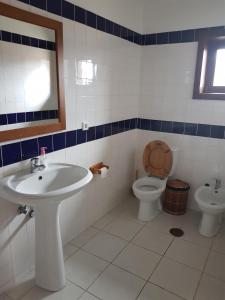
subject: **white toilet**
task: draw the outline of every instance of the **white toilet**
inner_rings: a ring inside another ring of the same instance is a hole
[[[196,190],[195,195],[195,199],[199,207],[202,212],[202,217],[199,229],[200,234],[209,237],[216,235],[222,224],[223,215],[225,211],[225,189],[221,188],[216,188],[211,185],[209,186],[201,186]]]
[[[134,182],[132,187],[135,195],[140,201],[138,216],[138,219],[145,221],[150,221],[156,217],[161,210],[161,206],[160,197],[166,187],[168,176],[172,176],[175,170],[177,162],[178,151],[177,147],[171,150],[165,142],[159,141],[151,141],[145,148],[143,156],[143,162],[145,170],[148,176],[139,179]]]

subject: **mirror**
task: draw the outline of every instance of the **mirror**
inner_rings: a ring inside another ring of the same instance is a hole
[[[62,23],[1,3],[0,4],[0,105],[0,142],[20,138],[51,132],[57,131],[65,129],[65,117],[63,83],[63,75],[62,32]]]

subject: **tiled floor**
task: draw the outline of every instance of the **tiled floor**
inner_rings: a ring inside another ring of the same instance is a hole
[[[135,199],[130,199],[106,215],[68,244],[64,249],[65,264],[67,276],[67,285],[65,289],[56,293],[50,293],[33,286],[33,280],[28,276],[21,279],[22,284],[5,295],[0,296],[0,300],[64,300],[94,300],[98,299],[107,300],[218,300],[225,300],[225,232],[221,232],[217,237],[211,239],[201,236],[198,232],[199,215],[193,212],[189,212],[183,216],[172,216],[162,212],[154,221],[143,223],[136,219],[138,204]],[[169,233],[170,227],[179,227],[184,229],[185,233],[182,238],[174,238]]]

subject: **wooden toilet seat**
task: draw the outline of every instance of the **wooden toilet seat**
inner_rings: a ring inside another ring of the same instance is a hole
[[[162,178],[164,178],[168,176],[172,167],[172,153],[168,145],[162,141],[156,140],[157,141],[153,141],[146,145],[143,155],[143,163],[145,171],[151,176]]]

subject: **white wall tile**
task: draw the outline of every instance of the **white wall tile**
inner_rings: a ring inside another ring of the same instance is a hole
[[[71,130],[79,128],[84,120],[91,126],[138,116],[148,118],[224,125],[225,102],[216,101],[200,101],[192,100],[192,89],[197,49],[197,43],[191,43],[145,47],[141,47],[105,33],[91,29],[81,24],[44,12],[49,17],[63,22],[64,30],[64,71],[67,129]],[[224,178],[225,172],[223,167],[224,145],[223,140],[212,139],[153,132],[135,130],[96,141],[48,154],[49,161],[66,162],[82,165],[88,167],[93,164],[102,161],[110,166],[108,177],[104,180],[96,176],[85,190],[64,202],[61,207],[60,220],[63,243],[67,243],[93,223],[128,195],[132,183],[134,179],[135,169],[139,170],[140,176],[144,174],[142,163],[142,156],[144,147],[150,140],[161,139],[168,143],[169,147],[180,146],[180,156],[175,176],[185,180],[191,184],[190,199],[189,206],[196,208],[193,198],[195,188],[217,174]],[[24,228],[19,229],[16,236],[8,240],[12,233],[20,226],[20,217],[16,216],[16,206],[0,201],[0,241],[9,241],[4,251],[0,253],[0,266],[3,266],[4,273],[0,272],[0,290],[16,282],[15,278],[32,267],[34,259],[34,225],[31,219]],[[93,81],[85,85],[85,80],[80,82],[78,76],[78,66],[81,61],[92,62],[97,68]],[[7,175],[21,168],[28,167],[28,162],[23,162],[0,169],[0,175]],[[9,2],[25,9],[40,13],[41,11],[15,0]],[[25,260],[26,255],[29,259]]]
[[[85,120],[91,126],[136,117],[138,112],[140,63],[141,52],[139,47],[116,37],[92,29],[88,27],[45,12],[44,15],[63,22],[64,46],[64,74],[67,130],[73,130],[81,127],[81,122]],[[133,179],[133,172],[135,160],[135,148],[136,130],[54,152],[47,155],[48,161],[67,162],[89,167],[93,164],[102,161],[110,166],[109,175],[103,180],[96,176],[87,188],[62,204],[60,215],[60,221],[63,244],[67,243],[111,209],[122,200],[128,196],[130,185]],[[34,220],[30,220],[24,227],[20,228],[21,218],[16,215],[16,206],[0,200],[0,241],[5,236],[5,232],[12,237],[4,251],[0,253],[0,266],[5,269],[0,278],[0,290],[3,291],[16,284],[17,277],[33,267],[34,261]],[[81,85],[77,79],[78,61],[91,61],[97,68],[97,72],[91,83],[87,85]],[[0,175],[6,176],[20,169],[29,167],[29,160],[20,163],[1,168]],[[19,7],[43,14],[40,10],[13,0],[10,2]],[[18,230],[16,236],[11,235]]]
[[[142,52],[141,81],[140,117],[152,119],[198,123],[220,125],[225,125],[224,117],[222,117],[225,113],[225,101],[193,100],[192,96],[197,48],[197,43],[185,43],[183,44],[175,44],[145,47]],[[178,165],[174,176],[180,178],[189,182],[191,186],[189,204],[191,208],[197,209],[194,199],[194,191],[199,185],[203,184],[213,177],[218,177],[222,179],[224,176],[224,141],[222,140],[201,137],[145,131],[138,133],[137,161],[137,169],[140,170],[140,174],[144,175],[142,164],[142,157],[144,146],[150,141],[156,139],[161,139],[171,146],[178,146],[180,150]]]

